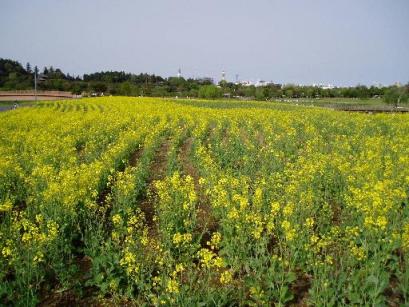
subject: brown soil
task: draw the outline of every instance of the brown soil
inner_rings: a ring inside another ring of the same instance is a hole
[[[166,174],[167,158],[168,153],[170,146],[170,140],[168,139],[163,142],[161,146],[156,150],[155,155],[150,167],[150,174],[148,179],[146,183],[147,184],[146,193],[141,200],[140,205],[141,210],[144,214],[147,225],[149,227],[151,235],[156,235],[157,230],[153,219],[155,214],[155,209],[154,204],[156,196],[155,194],[155,190],[153,186],[154,181],[158,180],[163,179]]]
[[[192,177],[194,182],[196,194],[198,195],[199,202],[198,206],[197,215],[198,228],[200,232],[204,232],[202,237],[201,244],[204,247],[206,247],[206,242],[210,240],[211,234],[217,230],[218,224],[212,213],[212,209],[208,199],[200,188],[199,184],[199,180],[200,176],[198,171],[190,159],[192,150],[193,141],[194,141],[193,137],[188,137],[184,142],[180,149],[179,157],[184,175],[188,175]]]
[[[388,287],[384,290],[383,294],[385,295],[388,305],[389,306],[395,307],[402,306],[405,300],[403,295],[400,289],[399,288],[400,281],[399,280],[395,274],[391,274],[389,279],[389,283]],[[396,253],[398,257],[401,252],[401,250],[397,250]]]
[[[137,164],[143,152],[142,147],[139,147],[132,153],[129,159],[129,164],[131,167],[135,167]]]
[[[181,146],[179,155],[183,170],[184,175],[189,175],[193,178],[195,185],[195,189],[198,186],[199,174],[197,170],[190,159],[190,157],[192,149],[192,145],[194,140],[193,137],[188,137],[185,141],[182,146]]]
[[[292,292],[293,292],[294,296],[293,300],[288,304],[291,306],[307,306],[306,300],[308,297],[308,290],[310,289],[311,285],[311,278],[313,278],[309,275],[304,273],[298,272],[297,277],[297,279],[293,284],[291,288]]]

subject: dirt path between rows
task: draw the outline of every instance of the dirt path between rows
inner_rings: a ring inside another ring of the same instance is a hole
[[[139,205],[141,209],[145,216],[146,224],[149,227],[150,235],[155,236],[157,235],[157,228],[155,224],[154,218],[155,212],[155,206],[154,206],[156,197],[155,190],[153,185],[154,181],[163,179],[166,175],[166,171],[168,159],[168,154],[170,147],[170,140],[168,137],[161,145],[157,150],[156,148],[155,154],[150,166],[149,178],[146,182],[146,192],[140,201]]]

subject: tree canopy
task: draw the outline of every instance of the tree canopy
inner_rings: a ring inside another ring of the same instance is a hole
[[[102,93],[112,95],[174,97],[199,97],[203,98],[236,97],[244,97],[258,100],[312,98],[322,98],[335,97],[364,99],[374,97],[384,97],[386,102],[397,105],[408,101],[408,86],[400,87],[382,87],[359,85],[352,87],[338,87],[329,89],[313,86],[305,86],[288,84],[284,85],[271,83],[263,86],[249,85],[222,81],[216,86],[210,78],[192,79],[186,79],[182,77],[173,77],[165,78],[152,74],[143,73],[135,74],[122,71],[105,71],[85,74],[81,77],[64,73],[61,69],[51,66],[43,68],[38,80],[38,90],[54,90],[69,91],[76,94]],[[34,72],[37,68],[28,63],[24,67],[16,61],[0,58],[0,90],[17,90],[32,89],[34,85]]]
[[[393,104],[396,107],[401,104],[409,103],[409,84],[405,86],[394,86],[387,89],[384,94],[384,101],[389,104]]]

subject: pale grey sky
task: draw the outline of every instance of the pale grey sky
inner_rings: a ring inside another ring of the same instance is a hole
[[[283,83],[332,83],[338,85],[372,84],[376,81],[387,85],[396,82],[409,82],[409,0],[235,0],[154,0],[148,1],[128,0],[0,0],[0,57],[14,59],[24,63],[29,62],[40,67],[52,65],[74,75],[104,70],[122,70],[135,73],[146,72],[166,76],[176,75],[179,67],[185,77],[211,76],[219,80],[222,70],[226,71],[227,79],[234,80],[237,73],[241,80],[255,80],[260,79]]]

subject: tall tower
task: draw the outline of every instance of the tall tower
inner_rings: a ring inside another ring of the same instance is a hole
[[[178,71],[177,77],[180,78],[181,76],[181,68],[179,68]]]
[[[224,70],[222,72],[222,81],[226,81],[226,74]]]
[[[235,75],[236,79],[236,84],[238,84],[239,80],[238,82],[239,78],[239,74],[237,74]]]

